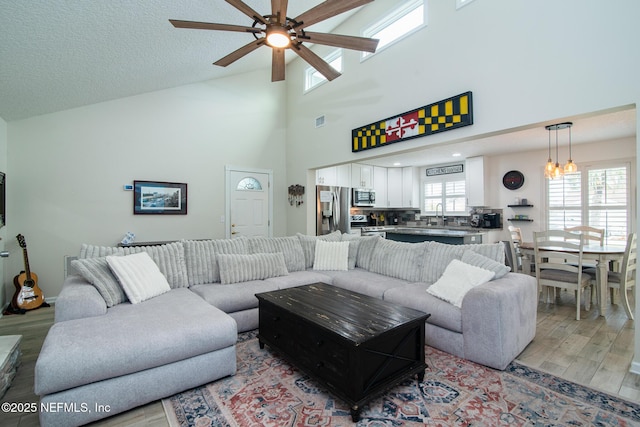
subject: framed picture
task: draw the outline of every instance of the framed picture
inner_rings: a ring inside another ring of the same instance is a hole
[[[154,181],[134,181],[134,214],[187,214],[187,183],[182,183],[160,182]]]

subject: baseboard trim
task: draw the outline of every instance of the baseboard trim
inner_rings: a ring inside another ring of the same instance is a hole
[[[57,296],[56,296],[48,298],[46,296],[45,298],[45,302],[50,305],[54,305],[57,298]],[[10,303],[11,302],[4,304],[0,312],[0,317],[1,319],[4,315],[5,310],[9,307]]]
[[[640,375],[640,361],[636,362],[637,361],[633,361],[631,364],[631,366],[629,372],[639,375]]]

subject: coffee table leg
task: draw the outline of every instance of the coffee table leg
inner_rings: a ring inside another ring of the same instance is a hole
[[[360,417],[361,408],[356,405],[355,405],[350,409],[352,420],[355,424],[356,423],[359,421]]]
[[[265,345],[265,343],[260,340],[259,341],[259,347],[260,349],[264,349]]]
[[[423,382],[423,381],[425,377],[425,371],[422,371],[418,373],[418,382]]]

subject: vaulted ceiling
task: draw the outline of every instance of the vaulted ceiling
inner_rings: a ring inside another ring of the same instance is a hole
[[[120,0],[98,1],[76,0],[48,0],[44,1],[0,1],[0,118],[10,121],[95,103],[261,69],[265,69],[265,84],[270,84],[271,55],[269,49],[261,49],[225,68],[211,65],[217,60],[252,40],[253,35],[245,33],[176,29],[167,20],[176,19],[224,23],[251,26],[249,18],[223,0],[150,0],[140,1]],[[296,16],[323,1],[319,0],[291,0],[288,6],[288,16]],[[349,12],[312,26],[314,31],[330,31],[354,12]],[[245,0],[256,11],[266,14],[271,10],[270,0]]]

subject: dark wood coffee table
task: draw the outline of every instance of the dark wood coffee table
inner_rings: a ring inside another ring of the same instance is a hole
[[[430,315],[419,311],[322,283],[257,294],[259,302],[259,344],[262,349],[265,343],[280,353],[303,371],[325,386],[329,391],[349,404],[353,421],[358,422],[362,405],[375,396],[396,385],[405,379],[417,374],[419,381],[423,381],[426,367],[424,347],[425,343],[425,321]]]

